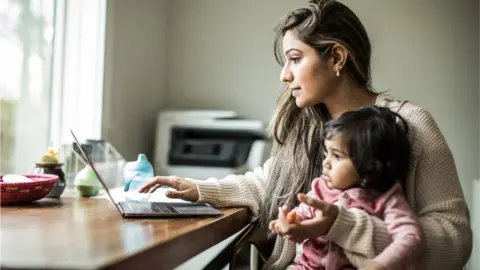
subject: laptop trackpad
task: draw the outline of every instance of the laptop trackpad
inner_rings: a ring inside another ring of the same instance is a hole
[[[172,206],[181,213],[184,214],[190,214],[194,215],[198,214],[207,215],[212,214],[214,215],[219,214],[217,215],[222,214],[222,212],[218,210],[207,205],[195,204],[194,205],[190,204],[172,204],[174,203],[170,204]]]

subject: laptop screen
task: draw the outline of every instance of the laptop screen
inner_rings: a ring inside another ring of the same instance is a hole
[[[107,194],[110,199],[114,204],[119,211],[121,213],[122,213],[121,208],[120,210],[108,187],[106,183],[99,173],[98,172],[94,165],[94,164],[91,159],[86,153],[84,149],[72,130],[70,130],[70,131],[79,150],[83,158],[93,170],[99,181],[105,190]]]

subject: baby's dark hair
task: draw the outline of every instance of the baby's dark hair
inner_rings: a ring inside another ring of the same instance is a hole
[[[341,116],[326,123],[324,130],[324,138],[328,139],[339,135],[345,146],[349,156],[353,162],[361,179],[360,187],[382,193],[389,189],[396,183],[401,183],[403,186],[409,170],[411,149],[407,135],[408,131],[408,126],[406,121],[399,115],[386,108],[374,106],[367,106],[357,110],[343,113]]]

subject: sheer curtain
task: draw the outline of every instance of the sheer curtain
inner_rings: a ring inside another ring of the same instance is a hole
[[[52,138],[54,142],[62,143],[72,141],[69,130],[73,129],[79,138],[99,139],[101,135],[104,54],[106,11],[106,0],[77,0],[61,1],[57,0],[61,9],[65,10],[65,23],[59,25],[57,32],[62,33],[63,37],[59,38],[58,51],[58,56],[54,65],[56,74],[53,89],[54,99],[61,101],[52,108]],[[65,41],[61,44],[61,40]]]
[[[65,135],[70,128],[78,130],[79,135],[94,138],[100,137],[103,72],[103,62],[106,0],[0,0],[0,156],[0,173],[25,173],[30,171],[48,146],[57,146],[63,142],[72,140]]]

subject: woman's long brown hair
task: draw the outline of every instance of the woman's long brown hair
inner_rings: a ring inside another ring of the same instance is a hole
[[[264,202],[260,210],[261,221],[264,226],[277,217],[279,207],[286,205],[291,208],[299,204],[295,196],[300,192],[305,193],[309,191],[312,180],[321,175],[323,158],[322,149],[322,138],[323,124],[330,119],[328,111],[323,103],[302,109],[297,107],[287,84],[278,101],[277,108],[270,126],[271,135],[274,139],[274,145],[272,153],[273,158],[269,172]],[[283,66],[283,55],[281,44],[285,33],[289,30],[293,30],[300,41],[315,48],[320,57],[325,60],[330,57],[330,50],[333,44],[340,44],[348,50],[348,58],[344,68],[345,72],[358,86],[371,89],[370,64],[371,47],[369,39],[364,27],[356,15],[345,5],[336,1],[316,0],[303,7],[295,10],[284,16],[277,26],[277,37],[274,44],[275,56],[279,64]]]

